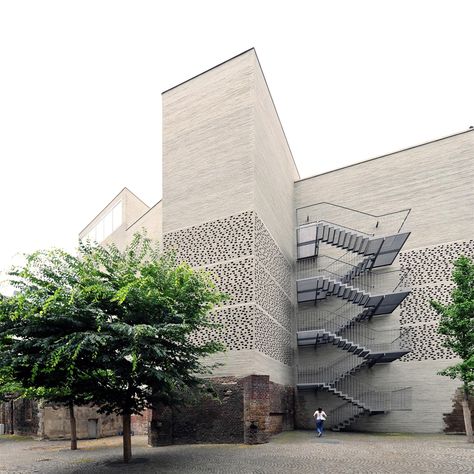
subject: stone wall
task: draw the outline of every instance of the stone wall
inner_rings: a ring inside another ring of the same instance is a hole
[[[13,432],[18,435],[29,436],[37,436],[48,439],[69,439],[70,435],[69,409],[59,404],[45,404],[39,403],[34,400],[18,399],[13,402]],[[121,418],[114,415],[99,414],[94,406],[75,406],[78,439],[113,436],[120,434],[122,430]],[[0,423],[5,424],[5,433],[11,433],[11,402],[0,403]],[[148,418],[141,425],[146,427],[140,430],[137,424],[136,434],[145,434]]]
[[[98,438],[119,435],[122,431],[122,424],[121,417],[114,415],[99,414],[94,406],[76,406],[75,411],[77,431],[77,435],[78,439]],[[40,409],[42,421],[40,424],[38,435],[48,439],[70,439],[70,429],[69,412],[68,408],[61,405],[49,404]]]
[[[234,443],[243,442],[243,425],[242,421],[243,407],[243,386],[242,381],[234,378],[223,378],[215,380],[212,384],[216,394],[216,398],[209,397],[203,398],[195,405],[174,409],[172,413],[173,431],[173,439],[175,443],[199,443],[203,442]]]

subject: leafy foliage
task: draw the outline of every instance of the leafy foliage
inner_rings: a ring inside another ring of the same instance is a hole
[[[93,403],[106,413],[127,414],[137,413],[157,402],[169,405],[180,401],[180,396],[187,388],[201,386],[201,374],[209,373],[212,368],[203,362],[203,357],[223,350],[223,345],[213,341],[200,345],[194,336],[197,331],[214,327],[209,314],[224,298],[206,273],[194,270],[184,263],[178,263],[173,255],[162,254],[145,236],[137,234],[130,245],[123,252],[113,245],[103,247],[81,242],[77,257],[58,249],[28,255],[25,265],[10,272],[11,283],[16,289],[15,296],[0,299],[0,368],[8,377],[9,383],[20,383],[29,395],[57,402]]]
[[[137,413],[157,402],[169,405],[180,401],[180,396],[187,388],[201,386],[202,379],[197,375],[209,373],[212,368],[203,364],[203,357],[223,350],[223,345],[213,341],[200,345],[193,336],[198,331],[215,326],[208,315],[224,298],[206,273],[194,270],[184,263],[178,264],[173,255],[162,255],[144,236],[137,235],[124,253],[112,245],[105,248],[81,244],[80,252],[87,278],[84,290],[89,300],[93,301],[97,326],[96,336],[101,346],[100,353],[95,356],[101,361],[93,375],[98,384],[94,396],[102,411],[120,414]]]
[[[88,376],[80,369],[87,366],[92,347],[82,344],[88,333],[93,327],[93,319],[87,318],[74,297],[80,278],[81,261],[59,249],[45,252],[36,252],[28,256],[23,267],[14,269],[10,272],[11,282],[16,291],[14,296],[1,299],[0,304],[0,351],[2,355],[0,362],[0,369],[10,376],[10,383],[22,385],[24,396],[44,399],[51,402],[76,403],[87,403],[91,398],[86,391]]]
[[[4,369],[0,371],[0,402],[7,401],[20,396],[24,393],[23,387],[18,383],[13,380],[11,373],[9,370]]]

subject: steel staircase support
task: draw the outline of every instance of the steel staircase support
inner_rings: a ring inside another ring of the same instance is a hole
[[[349,317],[338,321],[337,325],[330,330],[326,327],[314,327],[297,332],[298,346],[309,346],[330,343],[346,352],[344,356],[328,366],[298,370],[298,389],[323,389],[345,401],[334,413],[334,421],[330,420],[333,430],[345,429],[359,417],[365,414],[381,413],[391,409],[391,396],[387,390],[379,391],[354,379],[354,375],[365,367],[371,367],[378,362],[389,362],[409,352],[393,346],[393,351],[385,351],[386,347],[382,343],[376,344],[371,349],[370,344],[362,344],[342,335],[361,322],[375,315],[390,314],[410,292],[404,291],[374,295],[349,283],[357,277],[359,286],[367,281],[366,277],[358,278],[371,273],[372,269],[392,264],[404,244],[410,233],[400,233],[384,237],[366,234],[326,221],[320,221],[315,223],[303,225],[297,229],[297,258],[299,262],[309,262],[310,266],[318,255],[318,263],[322,257],[319,251],[321,243],[347,251],[342,258],[333,258],[329,255],[324,257],[331,261],[317,276],[297,279],[297,303],[320,305],[331,296],[341,299],[349,306],[360,308]],[[355,257],[346,262],[348,254]],[[360,261],[355,261],[356,256],[362,257]]]

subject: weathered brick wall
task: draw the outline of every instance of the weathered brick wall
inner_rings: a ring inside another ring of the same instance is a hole
[[[284,431],[293,430],[295,423],[295,409],[294,388],[289,386],[284,386],[270,382],[270,409],[269,430],[271,434],[276,434]]]
[[[261,375],[251,375],[243,379],[244,389],[244,441],[248,444],[258,444],[268,442],[270,434],[270,387],[269,376]]]
[[[174,443],[198,443],[205,442],[228,443],[239,443],[244,441],[243,426],[243,382],[233,377],[213,379],[213,387],[216,392],[218,399],[208,398],[202,398],[198,405],[194,405],[172,410],[172,435]]]
[[[178,409],[159,409],[154,411],[149,432],[149,445],[154,446],[184,443],[240,443],[245,442],[250,444],[267,442],[269,436],[294,427],[294,399],[293,388],[270,382],[268,376],[252,375],[242,379],[227,377],[212,379],[212,383],[218,399],[204,398],[197,403]]]
[[[151,423],[152,415],[151,410],[146,410],[140,415],[132,415],[131,420],[131,428],[134,435],[144,435],[148,434],[148,428],[150,421]]]
[[[457,389],[453,397],[453,408],[451,412],[443,414],[443,419],[445,424],[444,433],[465,433],[465,429],[463,411],[462,407],[461,402],[463,398],[463,394],[462,389]],[[474,397],[471,395],[469,399],[469,405],[471,413],[471,418],[474,425]]]
[[[26,436],[33,436],[37,435],[39,426],[39,412],[37,402],[25,399],[18,399],[13,402],[13,432],[16,434]],[[5,433],[11,433],[11,418],[12,406],[11,402],[3,402],[0,407],[0,423],[5,424]]]

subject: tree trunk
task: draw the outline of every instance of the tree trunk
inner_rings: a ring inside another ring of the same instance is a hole
[[[70,401],[69,406],[70,423],[71,439],[71,450],[77,450],[77,435],[76,420],[74,410],[74,403]]]
[[[462,404],[463,412],[465,427],[467,438],[468,443],[474,443],[474,439],[471,414],[469,406],[469,390],[465,385],[464,390],[464,395],[463,399],[461,403]]]
[[[13,398],[10,402],[10,434],[13,435],[14,433],[14,402]]]
[[[132,457],[131,442],[131,417],[130,413],[125,413],[122,415],[123,425],[123,457],[124,463],[128,463]]]

